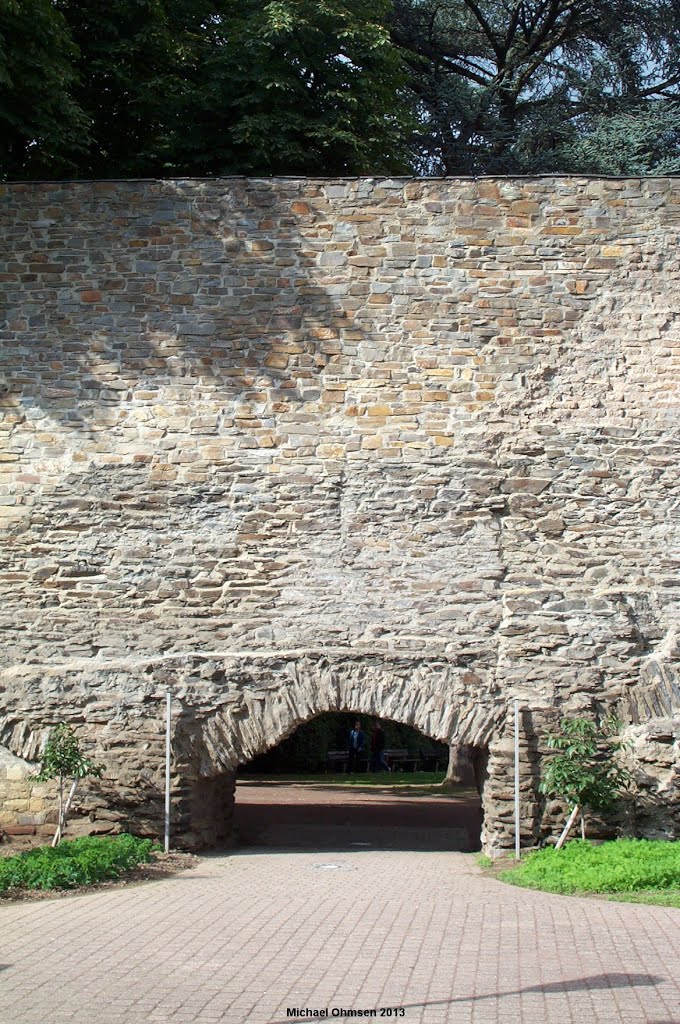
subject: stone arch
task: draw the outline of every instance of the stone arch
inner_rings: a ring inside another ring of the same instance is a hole
[[[385,718],[416,728],[425,735],[451,745],[462,744],[481,753],[486,764],[490,748],[502,732],[506,711],[495,691],[493,680],[447,660],[417,661],[411,658],[306,653],[268,660],[251,657],[203,667],[203,674],[210,672],[211,682],[230,694],[230,698],[211,708],[199,698],[200,684],[191,681],[183,688],[175,726],[174,740],[178,771],[177,798],[178,817],[185,827],[183,842],[193,846],[210,844],[230,837],[236,768],[281,742],[302,724],[326,712],[341,712]],[[487,818],[492,817],[485,794],[487,774],[481,773],[480,795]]]
[[[387,718],[417,728],[427,736],[449,743],[467,743],[474,746],[487,744],[505,715],[505,704],[496,687],[493,671],[467,668],[447,659],[416,659],[410,656],[358,655],[343,653],[292,652],[274,657],[234,656],[206,661],[199,670],[202,678],[209,676],[215,689],[222,692],[224,699],[206,703],[204,686],[188,677],[178,688],[179,700],[189,712],[185,717],[186,729],[179,729],[178,744],[188,741],[203,773],[222,768],[232,768],[255,757],[291,734],[301,724],[327,711],[345,711]]]
[[[28,666],[13,675],[0,723],[0,741],[16,755],[35,764],[49,727],[61,719],[73,723],[87,746],[107,767],[104,779],[89,787],[80,809],[96,823],[113,821],[126,829],[155,836],[162,834],[165,692],[173,692],[173,842],[188,848],[206,846],[229,838],[236,768],[289,735],[301,723],[330,710],[387,718],[415,727],[426,735],[452,745],[464,745],[481,753],[479,775],[484,817],[482,845],[488,852],[512,846],[512,714],[508,715],[508,696],[497,680],[498,665],[481,657],[470,666],[468,656],[436,658],[397,653],[371,653],[327,648],[321,651],[257,652],[216,652],[129,659],[97,668],[85,661],[61,666]],[[534,752],[523,742],[523,841],[529,846],[538,833],[539,810],[536,805]],[[530,703],[538,711],[536,693]]]

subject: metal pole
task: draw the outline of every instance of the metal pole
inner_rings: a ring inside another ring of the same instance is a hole
[[[515,834],[515,859],[520,861],[520,789],[519,766],[519,702],[517,698],[514,701],[514,790]]]
[[[170,845],[170,813],[171,759],[171,707],[172,697],[170,689],[166,695],[166,746],[165,769],[165,812],[164,827],[164,849],[166,854],[169,853]]]

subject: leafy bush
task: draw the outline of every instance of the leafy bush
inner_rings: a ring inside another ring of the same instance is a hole
[[[544,767],[539,791],[566,801],[573,810],[556,847],[562,846],[579,810],[581,814],[582,840],[586,839],[585,808],[603,812],[613,809],[622,792],[632,784],[631,772],[616,759],[625,744],[616,736],[621,724],[611,717],[599,722],[586,719],[564,717],[560,723],[560,732],[547,737],[547,746],[556,752]]]
[[[119,877],[139,864],[150,861],[153,844],[151,840],[137,838],[127,833],[113,837],[84,837],[66,842],[55,848],[44,846],[13,856],[0,859],[0,892],[16,887],[28,889],[67,889]]]
[[[563,849],[546,848],[529,855],[519,866],[500,875],[503,880],[519,886],[557,893],[617,893],[680,889],[680,842],[621,839],[596,845],[579,840],[573,841]]]

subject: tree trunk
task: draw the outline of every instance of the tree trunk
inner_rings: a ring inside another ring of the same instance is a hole
[[[493,164],[492,174],[499,169],[507,151],[516,139],[517,97],[510,90],[502,89],[497,92],[499,116],[499,126],[495,138],[491,138],[490,155]]]
[[[579,805],[575,805],[568,819],[563,831],[558,840],[555,849],[561,849],[563,846],[580,810]]]
[[[63,780],[60,776],[59,785],[59,805],[58,824],[52,842],[52,847],[56,847],[61,840],[66,828],[66,821],[70,808],[78,783],[78,779],[74,778],[67,798],[65,804],[63,800]]]
[[[67,819],[73,798],[75,794],[78,783],[78,778],[73,778],[71,787],[66,801],[64,806],[62,818],[62,832],[65,832]]]
[[[59,776],[58,803],[58,821],[54,836],[51,844],[54,849],[57,846],[61,840],[62,832],[63,810],[63,777]]]

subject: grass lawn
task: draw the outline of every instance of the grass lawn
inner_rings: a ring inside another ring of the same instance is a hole
[[[445,780],[445,772],[393,772],[345,774],[343,773],[284,775],[275,775],[269,776],[261,775],[239,776],[239,781],[255,783],[263,785],[286,784],[309,784],[343,786],[373,786],[386,787],[415,785],[421,787],[426,785],[439,786]]]
[[[663,906],[680,907],[680,842],[621,839],[596,845],[578,840],[571,841],[561,850],[547,848],[530,854],[517,866],[500,872],[497,877],[511,884],[560,894],[602,894],[610,898],[630,902],[659,904]]]

